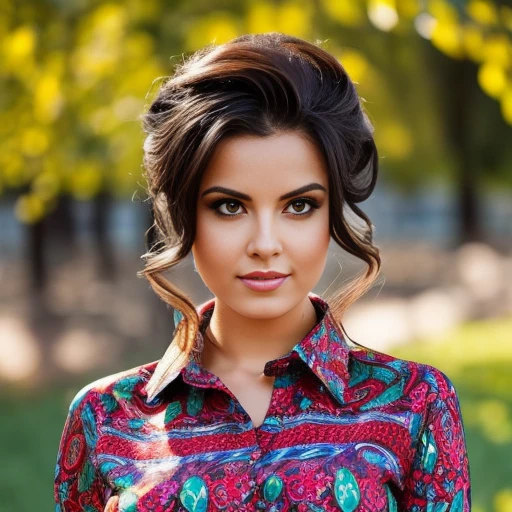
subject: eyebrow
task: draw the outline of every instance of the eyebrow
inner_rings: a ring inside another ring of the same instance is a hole
[[[227,194],[242,200],[248,201],[252,201],[252,198],[248,195],[238,191],[224,187],[220,186],[214,186],[209,188],[202,193],[201,198],[211,193],[217,192]],[[326,191],[325,187],[318,183],[311,183],[309,184],[287,193],[279,197],[279,201],[285,200],[304,193],[314,190],[321,190]]]

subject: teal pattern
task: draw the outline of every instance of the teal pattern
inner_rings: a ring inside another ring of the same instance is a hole
[[[130,474],[126,474],[128,475],[123,475],[113,479],[113,484],[119,489],[127,489],[131,487],[133,485],[134,481],[134,475]]]
[[[427,427],[421,436],[421,442],[423,455],[422,458],[422,465],[425,470],[428,474],[432,474],[437,460],[438,453],[436,443],[431,431]]]
[[[433,504],[435,503],[429,503],[427,507],[427,512],[447,512],[448,510],[449,504],[444,502],[442,503]]]
[[[182,413],[182,407],[180,402],[178,401],[174,401],[169,404],[166,410],[164,422],[166,424],[175,419],[178,415]]]
[[[190,391],[189,397],[187,401],[187,413],[192,416],[197,416],[203,407],[203,391],[199,389],[195,388]]]
[[[139,375],[134,377],[129,377],[122,379],[116,383],[113,389],[113,394],[117,399],[126,400],[130,400],[132,397],[133,390],[140,381]]]
[[[388,485],[385,485],[388,502],[388,512],[398,512],[397,504],[396,500],[391,491]]]
[[[182,504],[188,512],[206,512],[208,503],[208,489],[203,479],[197,476],[193,476],[186,480],[180,493],[180,499]]]
[[[144,419],[140,418],[135,418],[130,420],[129,421],[129,427],[134,430],[138,430],[141,429],[145,422]]]
[[[87,461],[84,466],[80,474],[78,484],[78,488],[80,492],[85,492],[89,489],[94,479],[94,472],[91,462]]]
[[[114,412],[117,408],[119,404],[115,397],[110,393],[106,393],[101,396],[101,398],[102,402],[107,412],[110,413]]]
[[[464,499],[463,492],[459,491],[454,498],[450,508],[450,512],[463,512],[464,510],[464,504],[463,506]]]
[[[360,500],[360,493],[357,481],[351,471],[345,467],[338,469],[334,483],[334,492],[336,500],[340,508],[344,512],[351,512],[355,511],[359,504]]]
[[[281,494],[283,487],[283,481],[279,476],[275,475],[270,475],[266,480],[263,489],[263,494],[265,499],[269,502],[273,502],[277,500]]]

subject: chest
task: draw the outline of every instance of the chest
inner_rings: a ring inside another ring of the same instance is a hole
[[[219,510],[320,511],[379,511],[396,510],[396,497],[394,492],[403,482],[405,460],[411,441],[407,428],[408,418],[331,409],[303,388],[297,388],[292,392],[278,381],[271,386],[262,387],[258,400],[231,382],[233,394],[206,392],[186,397],[171,403],[156,415],[147,414],[137,425],[136,431],[131,427],[133,421],[122,417],[102,432],[97,447],[97,462],[108,484],[119,497],[119,511],[150,511],[211,512]]]
[[[335,434],[335,429],[323,429],[313,424],[293,429],[287,429],[276,435],[268,432],[265,422],[258,433],[247,432],[237,433],[224,429],[204,429],[188,439],[188,447],[169,438],[164,439],[153,438],[155,445],[150,453],[143,454],[134,446],[129,446],[126,440],[119,439],[116,444],[123,456],[103,453],[97,457],[101,467],[109,468],[106,478],[119,496],[119,511],[186,511],[190,512],[226,510],[316,510],[320,511],[351,510],[366,510],[379,511],[396,510],[396,499],[391,490],[401,475],[400,460],[393,451],[376,443],[358,443]],[[275,437],[271,447],[263,450],[258,441]],[[238,448],[233,449],[233,437],[239,436]],[[268,424],[270,431],[275,425]]]

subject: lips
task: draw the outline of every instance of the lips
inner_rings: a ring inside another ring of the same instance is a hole
[[[262,280],[266,280],[280,278],[285,278],[290,274],[285,274],[280,272],[274,271],[255,271],[238,277],[243,279]]]
[[[250,289],[255,291],[266,292],[274,290],[278,288],[288,279],[289,275],[278,273],[272,273],[275,277],[261,277],[261,275],[256,275],[256,273],[252,273],[238,278]],[[272,274],[268,273],[265,275],[268,276]]]

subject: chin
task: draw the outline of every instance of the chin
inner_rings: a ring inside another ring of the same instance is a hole
[[[286,294],[265,294],[256,291],[252,297],[241,297],[229,306],[239,314],[252,319],[269,319],[278,317],[286,313],[291,309],[304,298],[302,296]]]

